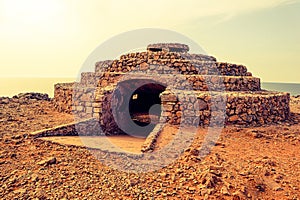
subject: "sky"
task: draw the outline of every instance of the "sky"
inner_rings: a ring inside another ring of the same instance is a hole
[[[0,77],[76,77],[82,65],[86,59],[95,48],[115,35],[141,28],[157,28],[175,31],[188,37],[197,43],[209,54],[215,56],[218,60],[246,65],[253,75],[260,78],[265,82],[277,82],[300,83],[300,61],[299,57],[300,51],[300,0],[254,0],[250,1],[230,0],[150,0],[63,0],[0,0]]]

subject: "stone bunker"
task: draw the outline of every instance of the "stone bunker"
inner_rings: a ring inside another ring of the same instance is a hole
[[[211,125],[213,116],[215,125],[227,125],[258,126],[287,120],[290,115],[289,101],[291,95],[284,93],[262,90],[259,78],[253,76],[244,65],[233,64],[224,62],[218,62],[215,57],[199,54],[190,54],[188,45],[175,43],[148,44],[147,51],[121,55],[119,59],[96,62],[94,72],[82,72],[81,81],[73,83],[59,83],[55,85],[54,101],[57,110],[61,112],[72,113],[80,120],[93,118],[97,122],[102,131],[87,131],[88,127],[83,134],[90,135],[111,135],[128,134],[136,136],[147,137],[157,124],[188,125],[205,126]],[[224,106],[223,110],[218,109],[218,102],[223,102]],[[214,100],[215,95],[221,100]]]

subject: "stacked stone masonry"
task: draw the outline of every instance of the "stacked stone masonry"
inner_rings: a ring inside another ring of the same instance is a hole
[[[243,92],[238,93],[234,92],[225,92],[221,94],[216,93],[212,94],[208,92],[201,92],[193,95],[189,94],[185,95],[191,97],[183,105],[173,93],[167,91],[162,94],[163,117],[167,117],[167,120],[172,124],[178,125],[181,123],[190,124],[194,125],[196,123],[202,125],[210,125],[212,117],[217,125],[231,124],[248,125],[262,125],[285,120],[289,118],[290,111],[287,105],[289,101],[289,97],[286,93],[266,92],[247,93]],[[215,100],[214,98],[219,98],[224,106],[218,104],[218,100]],[[218,119],[218,117],[223,117],[225,112],[225,121],[222,119]],[[214,97],[212,101],[212,95]],[[213,112],[210,110],[216,110]],[[182,121],[183,118],[186,121]],[[196,120],[196,122],[192,120]]]
[[[188,54],[189,49],[187,45],[173,43],[161,44],[148,45],[146,52],[140,52],[121,55],[119,59],[114,60],[100,61],[96,63],[94,72],[85,72],[81,74],[81,81],[77,83],[56,84],[54,100],[57,110],[61,112],[74,113],[77,118],[97,118],[106,134],[117,134],[123,131],[125,125],[131,123],[132,117],[125,113],[130,111],[128,104],[136,93],[142,96],[152,92],[154,96],[159,94],[161,108],[160,121],[176,125],[184,124],[205,126],[213,124],[220,125],[236,125],[254,126],[287,120],[290,114],[289,105],[290,95],[286,93],[263,91],[260,85],[260,79],[252,76],[245,66],[217,61],[215,57],[199,54]]]
[[[72,105],[73,89],[76,83],[59,83],[54,85],[54,98],[55,108],[60,112],[64,112],[71,113],[72,109]]]

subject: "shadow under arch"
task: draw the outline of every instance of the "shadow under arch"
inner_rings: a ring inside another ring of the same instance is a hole
[[[128,80],[120,81],[117,85],[114,91],[112,99],[112,109],[115,121],[123,133],[137,137],[141,137],[146,138],[158,123],[160,118],[162,109],[161,104],[160,94],[165,91],[166,87],[163,83],[156,81],[152,79],[142,79],[135,78]]]

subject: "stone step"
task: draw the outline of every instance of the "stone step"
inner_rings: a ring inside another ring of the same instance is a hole
[[[205,126],[212,125],[221,126],[229,124],[251,126],[259,125],[287,120],[290,114],[289,105],[290,97],[288,93],[281,93],[261,91],[259,78],[252,77],[251,73],[247,71],[247,66],[221,62],[217,62],[215,57],[199,54],[188,54],[188,45],[170,43],[150,45],[146,52],[129,53],[121,55],[119,59],[96,62],[95,72],[82,73],[80,83],[68,84],[59,84],[55,86],[55,105],[59,111],[70,112],[80,117],[92,117],[97,118],[107,134],[118,134],[121,128],[117,126],[116,120],[126,127],[132,119],[124,111],[130,102],[136,112],[145,111],[141,108],[151,108],[161,101],[163,111],[159,125],[163,122],[178,125],[188,125]],[[139,120],[149,120],[148,116],[139,115]]]
[[[186,60],[191,60],[206,61],[216,62],[218,60],[214,57],[209,55],[199,54],[184,53],[183,55],[183,53],[179,55]]]
[[[84,72],[81,76],[81,84],[85,86],[94,86],[105,87],[111,84],[115,84],[119,81],[121,81],[122,77],[126,77],[126,79],[140,79],[143,77],[146,79],[152,79],[163,84],[168,85],[170,81],[175,83],[178,89],[190,89],[200,91],[214,91],[218,90],[237,91],[258,91],[261,89],[260,84],[260,79],[250,76],[227,76],[205,75],[182,75],[180,74],[175,76],[166,74],[159,75],[155,74],[146,74],[142,72],[130,74],[126,73],[119,73],[111,72],[102,73]],[[183,83],[184,81],[188,81],[184,84]]]
[[[153,59],[157,60],[158,59],[185,59],[190,60],[195,59],[203,61],[214,61],[218,60],[214,57],[209,55],[199,54],[193,54],[182,52],[153,52],[150,51],[146,52],[137,52],[129,53],[121,55],[119,59],[117,60],[125,60],[123,61],[134,59]]]
[[[195,59],[204,61],[216,61],[216,58],[212,56],[201,54],[192,54],[188,53],[189,49],[189,46],[184,44],[174,43],[159,43],[155,44],[151,44],[147,46],[147,53],[151,55],[153,55],[153,53],[161,52],[161,51],[166,53],[168,52],[175,53],[173,52],[179,53],[179,55],[183,58],[191,60],[191,59]],[[164,55],[163,53],[162,55]]]
[[[147,46],[147,50],[151,52],[157,52],[161,51],[172,52],[188,52],[189,50],[189,46],[184,44],[174,43],[157,43],[155,44],[150,44]]]
[[[243,76],[251,76],[251,73],[247,72],[247,68],[243,65],[240,65],[222,62],[209,61],[205,61],[193,59],[183,58],[178,59],[176,58],[172,59],[154,58],[148,58],[143,59],[137,58],[121,59],[119,60],[98,62],[95,68],[95,72],[125,72],[150,71],[154,71],[160,74],[164,73],[183,74],[193,74],[212,75],[216,75]]]

